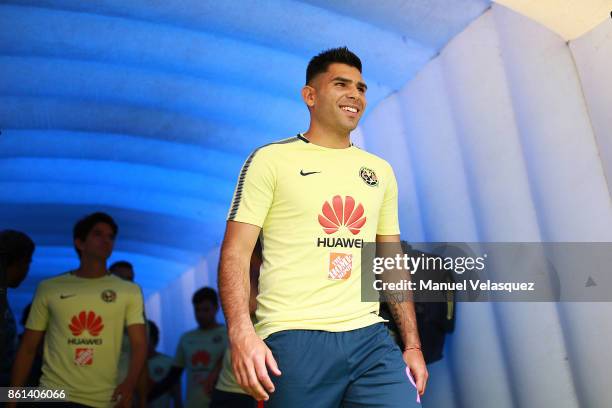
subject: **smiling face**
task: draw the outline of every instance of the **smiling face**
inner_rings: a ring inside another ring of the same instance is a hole
[[[367,87],[360,72],[357,68],[342,63],[334,63],[329,65],[327,71],[318,75],[307,85],[303,89],[303,97],[311,112],[311,121],[324,128],[342,133],[348,133],[356,128],[366,106],[366,91]]]

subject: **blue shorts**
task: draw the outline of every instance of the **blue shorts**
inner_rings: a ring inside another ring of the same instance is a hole
[[[313,408],[335,408],[339,407],[354,408],[402,408],[419,407],[416,389],[408,377],[401,351],[391,338],[384,324],[380,323],[363,328],[344,332],[332,332],[312,330],[290,330],[274,333],[264,341],[271,350],[282,373],[281,377],[271,376],[276,391],[270,394],[270,400],[264,403],[265,408]]]

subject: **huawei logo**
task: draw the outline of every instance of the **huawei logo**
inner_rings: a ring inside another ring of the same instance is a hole
[[[350,196],[346,196],[343,202],[341,195],[337,195],[333,197],[331,206],[327,200],[322,207],[322,213],[318,217],[319,222],[325,233],[332,234],[338,231],[341,226],[345,226],[354,235],[358,234],[366,221],[366,217],[363,217],[364,209],[362,203],[355,207],[355,200]]]
[[[192,366],[195,366],[199,364],[206,366],[210,363],[210,356],[208,352],[200,350],[200,351],[195,352],[192,356],[191,360]]]
[[[73,316],[69,325],[69,328],[74,336],[80,336],[84,331],[88,331],[92,336],[98,336],[104,327],[103,322],[101,317],[96,315],[93,311],[82,311],[77,315]]]

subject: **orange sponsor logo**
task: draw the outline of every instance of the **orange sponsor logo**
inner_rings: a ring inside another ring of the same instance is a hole
[[[104,327],[102,318],[93,311],[82,311],[77,315],[73,316],[69,325],[69,328],[74,336],[80,336],[84,331],[88,331],[90,335],[94,336],[98,336]]]
[[[210,362],[210,354],[206,351],[202,350],[198,350],[200,351],[197,351],[192,355],[191,360],[192,366],[200,365],[207,366]]]
[[[345,226],[353,235],[357,235],[366,222],[366,217],[363,217],[364,213],[364,208],[362,204],[355,205],[355,200],[350,196],[346,196],[344,201],[340,195],[333,196],[331,204],[327,201],[323,204],[322,213],[318,216],[318,220],[325,233],[332,234],[338,231],[341,226]]]
[[[74,362],[77,366],[81,366],[92,365],[93,363],[93,349],[91,348],[76,348],[75,351],[75,357]]]
[[[345,280],[349,278],[351,274],[352,268],[352,254],[336,253],[330,253],[329,269],[328,278],[334,280]]]

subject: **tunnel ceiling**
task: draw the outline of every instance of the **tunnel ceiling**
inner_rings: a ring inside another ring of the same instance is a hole
[[[125,258],[135,263],[137,279],[148,294],[165,286],[219,244],[237,173],[248,152],[257,146],[307,130],[307,114],[299,95],[309,57],[326,48],[345,44],[363,58],[370,108],[411,79],[451,38],[489,7],[489,0],[389,0],[383,1],[353,0],[183,1],[117,0],[44,0],[36,1],[3,1],[0,11],[0,228],[15,228],[29,233],[39,245],[30,275],[18,295],[28,300],[38,280],[76,267],[70,228],[81,215],[98,210],[108,211],[120,223],[120,234],[113,260]]]
[[[612,0],[540,0],[536,1],[530,0],[494,0],[498,3],[532,19],[545,26],[558,34],[567,41],[573,40],[583,35],[610,17],[612,6]]]

